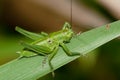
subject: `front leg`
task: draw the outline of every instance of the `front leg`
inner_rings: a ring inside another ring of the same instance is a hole
[[[80,56],[80,53],[75,52],[71,52],[64,43],[60,43],[60,45],[68,56]]]
[[[65,22],[65,24],[63,26],[63,30],[67,28],[70,29],[71,29],[71,25],[67,22]]]

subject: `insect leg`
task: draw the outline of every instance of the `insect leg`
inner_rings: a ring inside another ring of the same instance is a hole
[[[71,52],[64,43],[60,43],[60,45],[68,56],[77,56],[78,55],[79,57],[80,53],[75,52]]]
[[[73,37],[79,40],[80,40],[79,37],[79,35],[82,33],[80,32],[76,34],[74,33]]]
[[[38,54],[36,54],[32,52],[23,50],[23,51],[16,52],[20,55],[18,59],[20,59],[24,57],[28,58],[29,57],[33,57],[37,55]]]
[[[36,40],[45,36],[38,34],[31,32],[30,32],[19,27],[16,27],[15,30],[27,37],[33,40]]]
[[[107,24],[106,27],[107,31],[110,27],[110,24]]]
[[[63,30],[67,28],[70,29],[71,29],[71,25],[67,22],[65,22],[65,24],[63,26]]]
[[[48,58],[48,62],[52,73],[53,78],[55,76],[52,64],[51,65],[51,61],[56,54],[58,50],[58,47],[56,47],[53,51]]]
[[[44,58],[44,60],[42,62],[42,66],[43,68],[45,63],[46,65],[46,61],[48,57],[47,54]]]
[[[28,51],[32,51],[45,56],[48,54],[42,53],[42,51],[40,49],[40,47],[36,45],[31,45],[27,43],[23,42],[20,43],[26,48],[24,49],[28,49]]]
[[[48,34],[44,32],[41,32],[41,35],[44,36],[48,36]]]

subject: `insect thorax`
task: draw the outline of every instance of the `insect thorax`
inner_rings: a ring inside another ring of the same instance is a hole
[[[60,43],[61,42],[69,42],[70,40],[73,36],[73,32],[70,28],[69,30],[63,30],[56,32],[50,34],[50,38],[54,39],[55,40]]]

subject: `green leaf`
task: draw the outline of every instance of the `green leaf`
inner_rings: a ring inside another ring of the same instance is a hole
[[[42,66],[42,62],[44,58],[43,56],[38,56],[29,58],[16,59],[8,63],[1,66],[0,67],[0,80],[35,80],[49,73],[50,73],[50,68],[48,64],[46,63],[43,68]],[[113,39],[119,36],[120,36],[120,21],[116,21],[116,22],[110,24],[110,26],[107,30],[106,25],[98,28],[93,29],[89,31],[85,32],[78,36],[78,38],[73,38],[70,43],[67,44],[67,46],[70,50],[74,52],[78,52],[84,55],[89,52],[104,44]],[[62,66],[78,58],[78,56],[72,57],[68,57],[62,49],[60,48],[56,56],[54,57],[52,61],[52,66],[53,64],[54,69],[57,69]]]

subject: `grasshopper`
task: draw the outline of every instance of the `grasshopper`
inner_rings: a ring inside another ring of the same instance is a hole
[[[21,42],[22,46],[24,46],[24,47],[23,51],[20,52],[19,55],[20,53],[20,58],[23,57],[31,57],[36,55],[40,55],[39,54],[44,56],[48,56],[48,63],[50,67],[51,71],[52,73],[53,71],[53,75],[54,77],[53,67],[51,63],[51,61],[56,54],[59,48],[59,46],[62,47],[62,48],[68,56],[73,56],[80,55],[80,53],[74,52],[74,53],[69,50],[65,44],[65,43],[69,43],[71,39],[74,35],[74,33],[72,29],[71,30],[71,25],[67,22],[65,22],[65,24],[63,26],[62,30],[61,30],[48,34],[44,32],[41,32],[41,34],[39,34],[27,31],[21,28],[17,27],[16,26],[16,31],[17,31],[22,34],[35,41],[33,41],[33,42],[29,44],[24,42]]]

